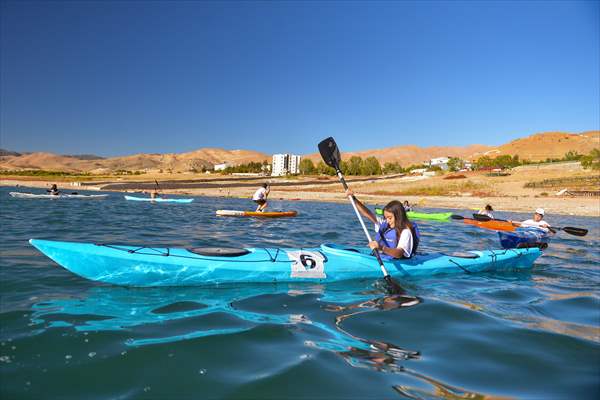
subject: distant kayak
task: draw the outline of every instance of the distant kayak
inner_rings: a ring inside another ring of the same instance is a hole
[[[422,212],[408,211],[407,216],[412,219],[431,220],[448,220],[453,213],[452,212],[440,213],[426,213]],[[375,210],[377,215],[383,215],[383,208],[376,208]]]
[[[515,231],[515,227],[510,222],[497,220],[484,221],[480,221],[473,219],[468,218],[464,218],[463,222],[466,224],[486,229],[498,231],[508,231],[510,232]]]
[[[506,249],[523,248],[533,247],[546,248],[553,235],[554,234],[538,228],[516,228],[514,232],[505,232],[499,231],[498,233],[500,240],[501,246]]]
[[[451,216],[453,214],[452,212],[440,213],[427,213],[410,211],[406,213],[408,217],[413,219],[430,220],[448,220]]]
[[[131,196],[124,195],[126,196],[124,196],[126,200],[135,201],[156,202],[160,202],[181,203],[190,203],[194,201],[194,199],[192,198],[147,198],[145,197],[143,198]]]
[[[260,212],[248,211],[226,210],[217,210],[216,213],[217,216],[224,216],[247,217],[256,217],[269,218],[290,217],[294,217],[298,214],[296,211],[272,212]]]
[[[358,279],[381,279],[381,271],[377,260],[369,248],[326,244],[313,248],[163,248],[51,241],[31,239],[30,243],[45,255],[66,269],[84,278],[116,285],[135,286],[196,286],[235,283],[318,282],[331,282]],[[523,249],[473,251],[447,254],[441,253],[419,254],[409,259],[389,260],[384,261],[386,269],[395,277],[425,277],[439,274],[528,269],[541,254],[539,248]]]
[[[39,199],[103,199],[109,196],[106,194],[94,195],[72,194],[62,193],[57,195],[43,194],[39,194],[16,192],[9,192],[9,195],[16,198]]]

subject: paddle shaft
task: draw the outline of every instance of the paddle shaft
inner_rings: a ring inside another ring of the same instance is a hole
[[[349,196],[350,201],[355,212],[359,220],[363,230],[369,242],[373,241],[371,237],[360,213],[358,209],[353,196]],[[385,277],[390,276],[386,269],[384,265],[378,250],[374,248],[374,253],[379,263],[381,269]],[[348,190],[348,186],[342,173],[338,168],[337,174],[345,190]]]

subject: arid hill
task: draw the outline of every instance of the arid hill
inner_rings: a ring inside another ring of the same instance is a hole
[[[488,152],[489,156],[493,157],[506,154],[513,155],[517,154],[522,159],[526,159],[534,161],[541,161],[550,158],[562,158],[567,152],[572,151],[582,154],[588,154],[593,148],[600,148],[600,131],[590,131],[579,134],[575,134],[560,132],[548,132],[535,134],[530,136],[512,141]]]
[[[17,153],[4,150],[0,153],[0,170],[13,170],[36,169],[72,172],[108,173],[120,170],[135,171],[147,171],[182,172],[200,170],[204,167],[209,168],[216,164],[227,162],[236,165],[251,162],[271,161],[271,156],[260,152],[244,150],[228,150],[217,148],[202,148],[195,151],[185,153],[149,154],[139,154],[121,157],[103,158],[91,155],[75,156],[63,156],[50,153]],[[560,158],[570,151],[586,154],[595,148],[600,148],[600,131],[591,131],[578,134],[559,132],[545,132],[518,139],[498,147],[482,145],[472,145],[464,147],[443,147],[439,146],[422,148],[414,145],[407,145],[354,152],[342,153],[342,159],[348,159],[355,155],[364,158],[374,155],[381,163],[390,162],[398,162],[404,166],[422,163],[436,157],[452,156],[467,159],[476,159],[484,155],[495,156],[504,154],[517,155],[522,159],[540,161],[549,158]],[[302,156],[317,162],[321,160],[319,153]]]
[[[482,154],[494,148],[490,146],[480,145],[472,145],[465,147],[445,146],[435,146],[422,148],[414,145],[407,145],[378,149],[366,150],[358,152],[342,152],[342,159],[346,160],[353,156],[358,156],[362,158],[373,156],[377,158],[381,164],[388,162],[399,162],[401,165],[406,166],[428,162],[431,158],[451,156],[465,159],[469,159],[475,154]],[[321,156],[317,153],[304,156],[316,162],[321,161]]]
[[[600,131],[589,131],[578,134],[555,132],[538,133],[524,138],[517,139],[498,147],[482,145],[472,145],[465,147],[431,147],[421,148],[417,146],[400,146],[354,152],[342,152],[342,159],[346,160],[353,156],[359,156],[363,158],[374,156],[382,163],[389,162],[398,162],[404,166],[426,162],[432,158],[448,156],[457,157],[468,160],[475,160],[484,155],[492,157],[505,154],[517,155],[522,159],[527,159],[533,161],[542,161],[548,158],[562,158],[567,152],[572,151],[587,155],[594,148],[600,148]],[[317,152],[304,156],[316,162],[320,161],[321,157]]]
[[[0,169],[7,170],[16,170],[35,169],[71,172],[81,172],[104,173],[113,172],[118,170],[137,171],[162,171],[182,172],[194,170],[199,170],[203,167],[211,167],[215,164],[226,162],[233,164],[241,164],[251,162],[261,162],[265,160],[270,160],[271,156],[260,152],[244,150],[227,150],[216,148],[204,148],[192,152],[176,154],[172,153],[162,154],[139,154],[121,157],[91,159],[89,155],[83,159],[72,156],[63,156],[50,153],[33,153],[16,156],[10,155],[0,157]]]

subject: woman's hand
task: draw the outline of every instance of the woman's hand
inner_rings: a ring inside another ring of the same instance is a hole
[[[348,188],[347,190],[346,188],[346,195],[347,197],[351,197],[355,195],[354,194],[352,190],[353,189]]]
[[[376,241],[372,241],[367,245],[373,250],[381,250],[381,249],[378,242]]]

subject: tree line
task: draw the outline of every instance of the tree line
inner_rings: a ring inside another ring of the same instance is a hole
[[[438,166],[429,166],[422,164],[415,164],[405,168],[397,162],[387,162],[382,166],[377,158],[372,156],[364,159],[359,156],[354,156],[349,159],[341,161],[340,168],[344,175],[355,176],[365,176],[407,173],[415,169],[426,168],[431,171],[438,171],[442,168]],[[522,165],[534,164],[533,162],[525,159],[521,160],[518,155],[501,155],[494,158],[484,155],[472,163],[472,169],[476,170],[503,169],[513,168]],[[573,151],[567,152],[563,158],[549,158],[544,161],[534,163],[546,163],[568,161],[580,161],[584,168],[600,169],[600,149],[593,149],[589,155],[583,155]],[[315,164],[311,159],[303,158],[299,165],[300,175],[336,175],[335,170],[327,165],[321,160]],[[224,174],[239,173],[254,173],[267,172],[269,164],[266,160],[262,162],[252,162],[226,168],[220,172]],[[448,163],[448,170],[452,172],[459,171],[465,167],[466,162],[458,157],[450,157]]]
[[[580,161],[583,168],[600,169],[600,149],[596,148],[586,155],[573,151],[569,151],[561,158],[548,158],[543,161],[533,162],[526,159],[520,160],[518,155],[511,156],[509,155],[503,155],[493,158],[486,156],[481,157],[473,163],[473,169],[478,170],[494,168],[506,169],[522,165],[572,161]]]
[[[223,174],[242,173],[256,173],[267,172],[269,163],[265,160],[262,162],[250,162],[245,164],[241,164],[236,166],[230,166],[219,172]]]

